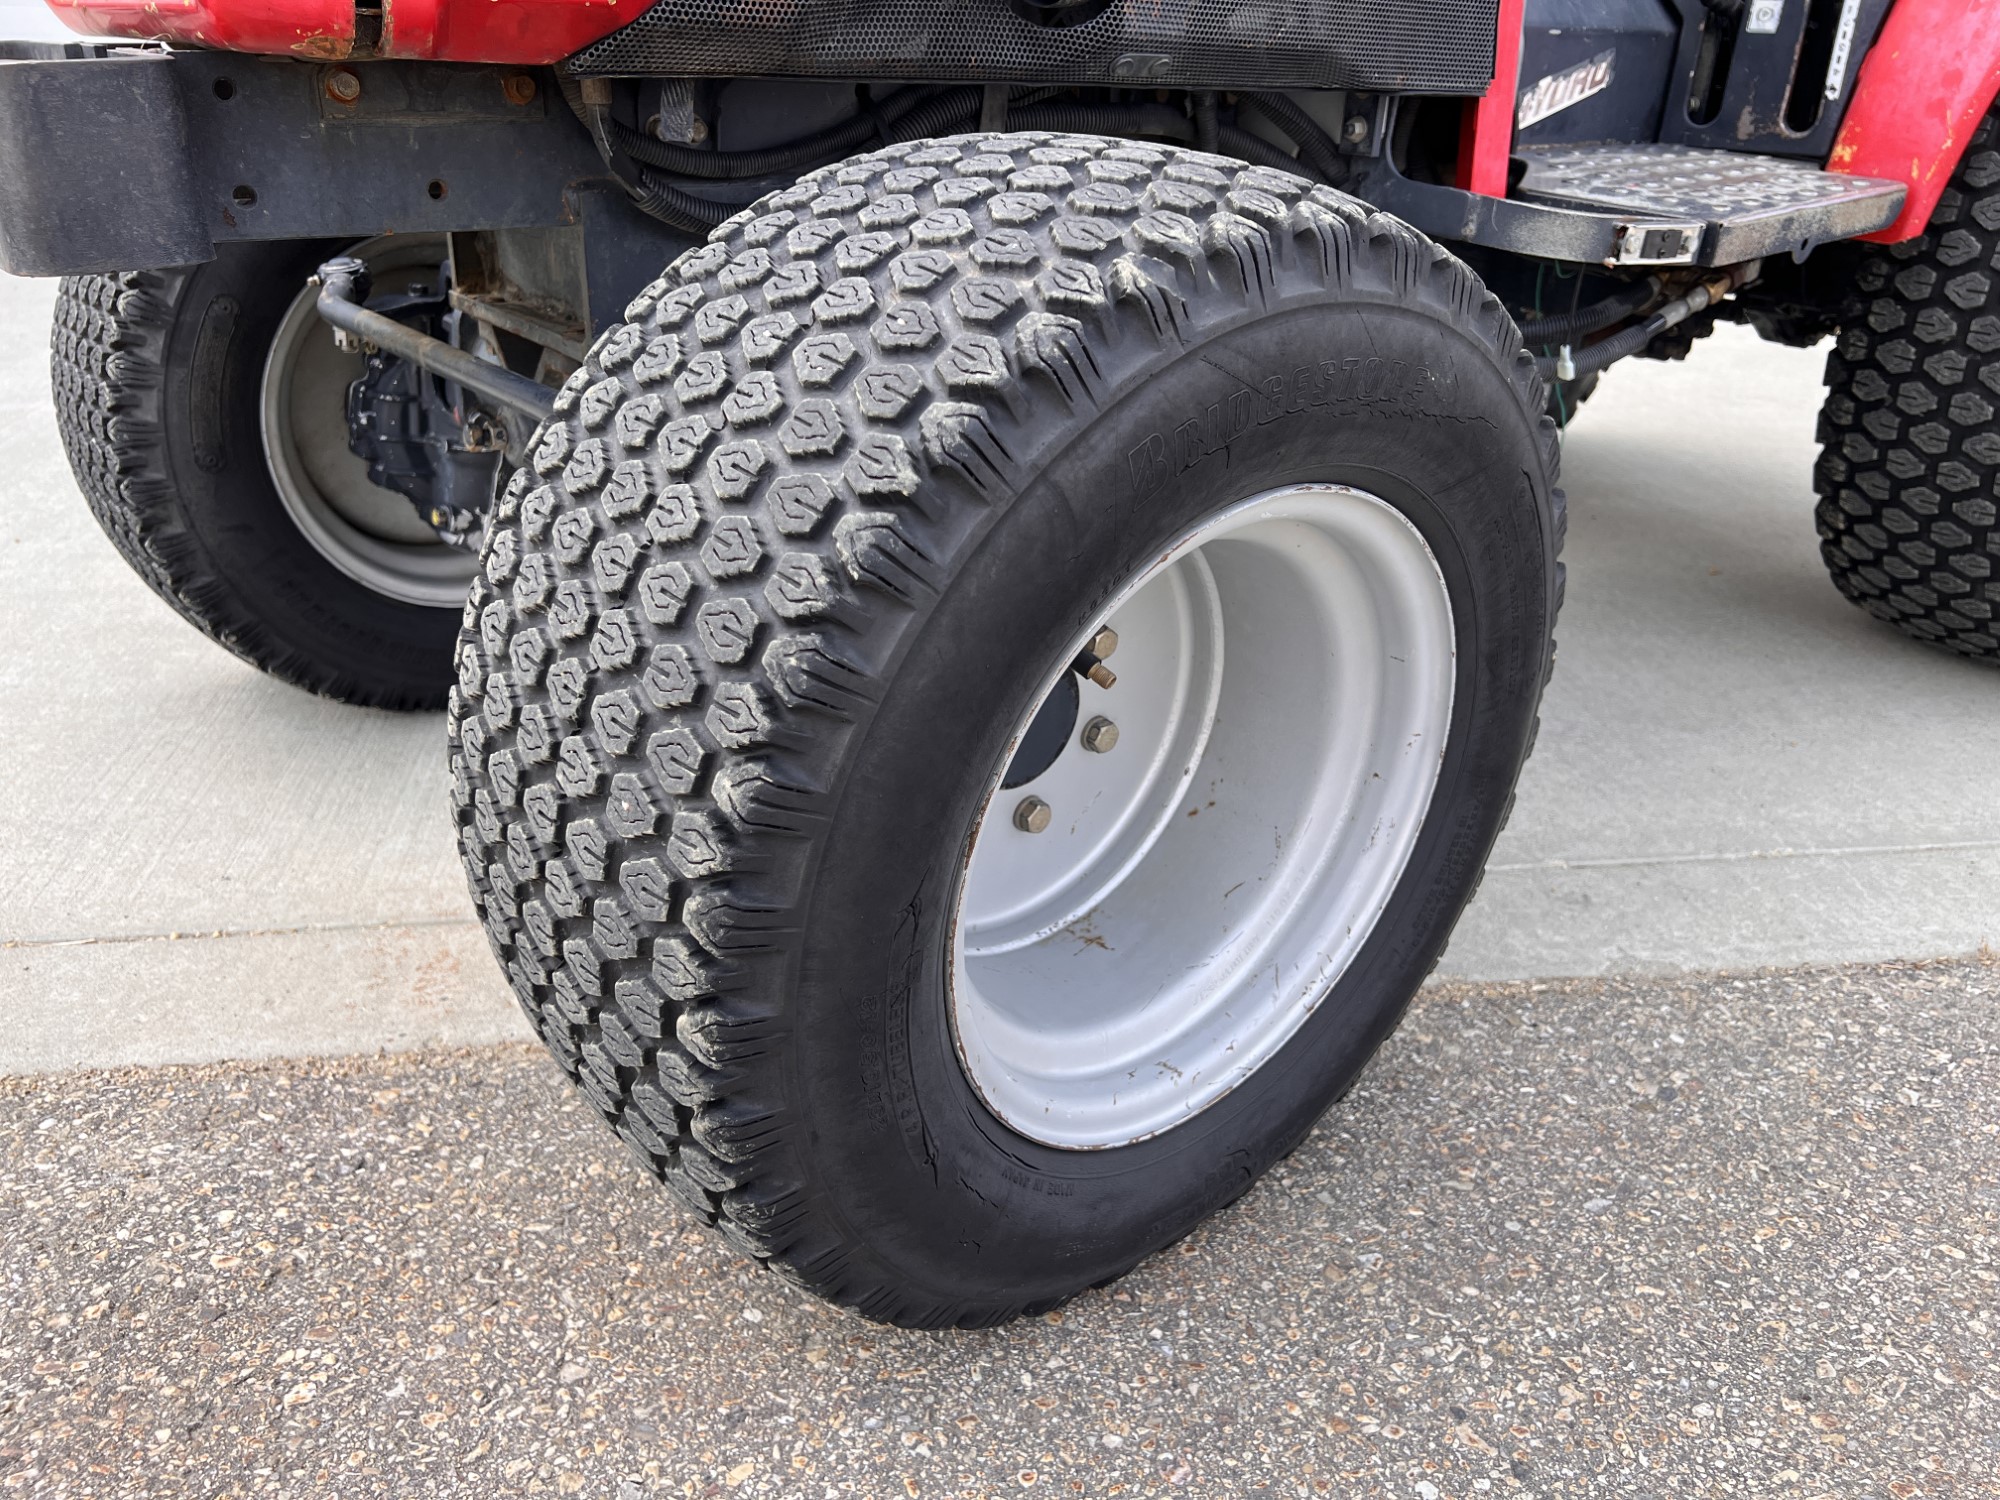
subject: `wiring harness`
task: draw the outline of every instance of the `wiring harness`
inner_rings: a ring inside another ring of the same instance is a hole
[[[902,89],[848,121],[770,148],[724,152],[661,141],[614,118],[612,81],[560,75],[563,96],[590,134],[604,162],[643,212],[675,228],[701,237],[781,179],[789,179],[877,143],[888,144],[978,128],[986,100],[982,88],[921,86]],[[1238,101],[1273,131],[1292,142],[1296,155],[1265,135],[1224,120],[1214,93],[1192,94],[1188,108],[1162,103],[1095,103],[1056,97],[1058,90],[1037,88],[1007,101],[1006,128],[1171,140],[1337,185],[1346,178],[1346,164],[1332,138],[1298,105],[1281,94],[1243,94]]]

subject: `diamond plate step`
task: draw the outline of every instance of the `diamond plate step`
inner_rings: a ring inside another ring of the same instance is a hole
[[[1517,199],[1564,209],[1614,214],[1632,221],[1619,227],[1614,257],[1619,263],[1727,265],[1861,235],[1886,226],[1899,214],[1906,189],[1900,182],[1831,173],[1784,159],[1671,145],[1527,147],[1514,152],[1527,168],[1513,192]]]

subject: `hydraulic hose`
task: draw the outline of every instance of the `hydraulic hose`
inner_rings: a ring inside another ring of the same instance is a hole
[[[1569,313],[1523,322],[1518,326],[1524,345],[1551,345],[1571,342],[1601,330],[1637,313],[1659,295],[1660,285],[1658,277],[1649,277],[1644,281],[1621,288],[1606,298]]]
[[[1063,101],[1051,101],[1010,111],[1010,126],[1067,133],[1125,136],[1133,135],[1162,136],[1178,141],[1191,142],[1195,139],[1195,126],[1185,113],[1168,105],[1156,103],[1103,105]]]
[[[1722,270],[1662,307],[1645,320],[1581,350],[1571,351],[1566,345],[1558,355],[1537,357],[1536,365],[1545,378],[1569,380],[1603,369],[1617,360],[1640,352],[1657,336],[1720,301],[1731,292],[1753,280],[1761,268],[1761,261],[1754,261]]]
[[[742,206],[716,202],[685,192],[664,177],[640,164],[633,179],[626,179],[626,185],[636,206],[650,216],[673,227],[703,238]]]
[[[1156,136],[1189,143],[1198,142],[1202,124],[1169,105],[1155,103],[1103,105],[1054,101],[1012,111],[1010,119],[1022,128],[1121,136]],[[1217,146],[1224,154],[1298,175],[1316,176],[1311,163],[1289,156],[1275,144],[1234,125],[1217,124]]]
[[[1219,135],[1218,102],[1214,90],[1204,90],[1193,94],[1193,111],[1196,129],[1195,136],[1197,148],[1213,154],[1219,150]]]
[[[1218,145],[1223,154],[1299,176],[1311,177],[1316,175],[1310,164],[1290,155],[1265,138],[1234,125],[1224,124],[1218,128]]]
[[[1153,136],[1191,143],[1198,141],[1201,124],[1172,106],[1156,103],[1104,105],[1054,101],[1012,111],[1009,119],[1021,128],[1118,136]],[[1312,163],[1290,156],[1272,142],[1233,125],[1217,125],[1217,144],[1222,153],[1297,175],[1318,176]]]
[[[603,161],[623,185],[640,211],[680,231],[702,238],[736,211],[737,206],[714,202],[686,192],[626,153],[617,138],[622,128],[612,118],[600,79],[581,82],[559,70],[557,76],[566,103],[587,129]]]
[[[983,91],[975,87],[953,88],[930,98],[892,123],[888,133],[893,142],[909,141],[947,132],[955,127],[966,128],[976,125],[983,100]]]

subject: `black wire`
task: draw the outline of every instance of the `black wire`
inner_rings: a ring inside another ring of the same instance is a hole
[[[1544,319],[1535,319],[1519,325],[1524,344],[1553,345],[1569,343],[1610,326],[1640,311],[1658,294],[1658,280],[1650,278],[1624,288],[1597,302],[1570,312]],[[1581,294],[1581,278],[1577,278],[1577,296]]]

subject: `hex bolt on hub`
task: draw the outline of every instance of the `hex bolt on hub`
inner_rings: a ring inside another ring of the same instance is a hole
[[[1116,724],[1106,717],[1096,716],[1087,722],[1081,734],[1081,743],[1086,750],[1097,753],[1110,752],[1118,742],[1119,732]]]
[[[1049,826],[1052,818],[1052,809],[1046,801],[1036,796],[1028,796],[1018,803],[1013,814],[1013,823],[1021,831],[1033,834],[1044,832]]]
[[[1074,671],[1103,689],[1110,689],[1117,681],[1116,675],[1102,660],[1116,650],[1118,643],[1117,631],[1108,626],[1098,628],[1091,638],[1090,642],[1077,656],[1072,665]]]

